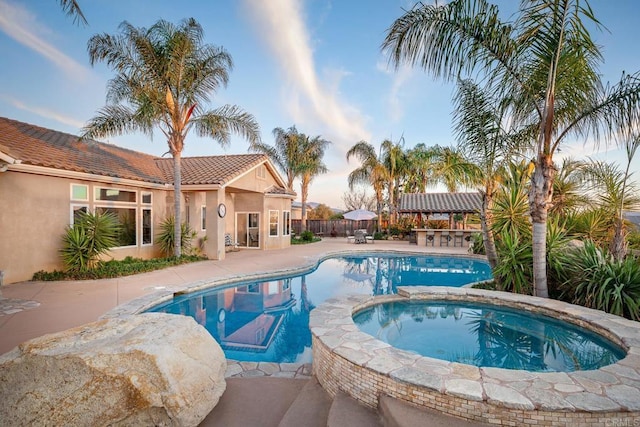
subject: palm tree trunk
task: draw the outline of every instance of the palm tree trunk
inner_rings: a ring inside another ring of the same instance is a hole
[[[492,230],[493,220],[492,206],[493,202],[493,189],[489,187],[482,196],[482,209],[480,214],[482,234],[483,236],[483,242],[487,259],[492,270],[494,270],[498,263],[498,257]]]
[[[552,197],[553,187],[553,182],[556,171],[551,155],[543,153],[539,154],[531,180],[531,186],[529,196],[530,211],[532,220],[533,271],[535,295],[544,298],[548,298],[548,289],[546,265],[546,245],[547,221],[549,205]]]
[[[614,234],[613,239],[611,243],[610,250],[611,254],[616,261],[620,261],[624,259],[626,255],[627,251],[626,232],[623,219],[621,213],[618,218],[616,218],[614,229]]]
[[[302,205],[301,214],[301,232],[307,231],[307,211],[306,207],[308,194],[308,188],[309,184],[308,179],[305,175],[301,179],[301,201]]]
[[[176,150],[173,154],[174,172],[174,256],[179,257],[181,256],[181,243],[182,239],[181,232],[181,152]]]

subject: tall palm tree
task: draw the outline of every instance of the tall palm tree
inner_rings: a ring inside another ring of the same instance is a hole
[[[304,134],[300,134],[299,139],[299,151],[301,162],[300,162],[301,196],[302,209],[301,216],[301,230],[306,231],[307,212],[306,207],[308,195],[308,190],[311,182],[316,176],[327,172],[328,170],[323,161],[324,154],[326,149],[331,142],[318,136],[312,138]]]
[[[377,224],[378,231],[381,231],[381,216],[384,203],[384,191],[388,177],[387,170],[378,155],[375,148],[370,144],[364,140],[357,143],[348,150],[346,154],[347,161],[354,157],[360,161],[361,165],[350,173],[348,177],[348,182],[350,189],[359,184],[370,184],[374,190],[376,202]]]
[[[299,144],[300,142],[300,135],[294,125],[286,130],[279,127],[274,128],[272,132],[275,138],[274,144],[270,145],[262,142],[258,142],[250,145],[249,149],[250,151],[262,153],[268,156],[273,162],[286,176],[288,189],[293,190],[294,181],[300,173],[301,164]]]
[[[384,140],[381,145],[381,152],[382,162],[387,172],[387,190],[389,213],[389,225],[393,225],[397,220],[397,201],[399,198],[399,191],[402,186],[402,180],[407,176],[408,164],[406,154],[402,146],[404,141],[402,138],[397,144],[389,140]]]
[[[640,117],[640,79],[638,74],[626,75],[614,86],[603,86],[597,67],[603,58],[598,47],[592,40],[585,23],[598,25],[587,0],[522,0],[519,16],[514,22],[502,22],[497,7],[482,0],[454,0],[443,6],[432,6],[419,3],[392,24],[381,48],[390,54],[390,62],[397,67],[405,63],[419,66],[435,76],[450,80],[463,76],[480,76],[486,85],[497,97],[511,100],[514,110],[514,120],[531,130],[531,148],[535,164],[529,195],[530,214],[532,218],[534,283],[536,295],[548,298],[546,263],[546,228],[555,171],[553,155],[568,135],[583,137],[611,137],[619,131],[627,136]]]
[[[511,136],[509,130],[505,125],[505,118],[507,111],[505,104],[496,101],[471,80],[459,80],[455,100],[456,107],[454,114],[455,130],[459,143],[459,149],[478,167],[469,180],[475,183],[482,198],[482,205],[480,211],[481,227],[485,251],[489,263],[492,269],[496,267],[498,260],[493,231],[493,218],[494,198],[498,189],[501,177],[504,173],[504,163],[510,161],[511,155]]]
[[[174,256],[181,256],[181,157],[186,137],[191,129],[199,136],[212,138],[222,145],[229,145],[231,133],[236,133],[253,143],[259,142],[259,127],[253,116],[234,105],[227,105],[211,110],[204,109],[206,105],[220,87],[226,86],[232,66],[231,55],[223,48],[203,43],[204,37],[203,28],[193,18],[182,20],[178,26],[161,19],[149,28],[137,28],[125,21],[119,25],[120,33],[94,35],[87,44],[91,63],[104,62],[117,73],[107,84],[107,104],[83,127],[82,134],[84,138],[104,137],[139,131],[151,136],[157,127],[166,137],[173,160],[174,174]]]

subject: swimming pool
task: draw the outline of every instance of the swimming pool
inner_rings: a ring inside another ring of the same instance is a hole
[[[423,356],[475,366],[525,370],[532,372],[568,372],[598,369],[616,362],[625,356],[625,351],[599,335],[570,323],[536,313],[501,306],[470,302],[433,300],[416,302],[397,301],[374,305],[355,314],[353,320],[360,330],[399,349],[415,352]]]
[[[220,344],[228,359],[245,361],[285,363],[311,363],[311,334],[309,328],[309,313],[314,307],[330,298],[348,294],[380,295],[395,294],[398,286],[433,285],[457,287],[491,279],[491,269],[485,261],[467,257],[426,256],[373,253],[326,258],[312,271],[306,274],[277,277],[264,281],[243,282],[224,287],[178,296],[147,311],[162,312],[192,316],[199,323],[204,326]]]

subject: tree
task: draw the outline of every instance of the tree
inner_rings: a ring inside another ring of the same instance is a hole
[[[232,66],[231,55],[223,48],[203,43],[204,36],[203,28],[192,17],[176,25],[161,19],[149,28],[136,28],[125,21],[119,25],[120,33],[95,35],[87,42],[91,64],[104,61],[117,75],[107,83],[107,104],[82,129],[83,138],[106,137],[136,131],[152,136],[154,128],[158,128],[166,137],[173,160],[174,176],[174,256],[181,256],[181,155],[187,134],[193,129],[198,136],[211,138],[223,145],[229,145],[231,133],[239,134],[251,143],[259,142],[259,127],[253,116],[234,105],[225,105],[211,111],[203,108],[221,86],[226,86]]]
[[[279,128],[274,128],[272,132],[275,138],[273,146],[260,142],[250,145],[249,150],[267,155],[272,161],[286,176],[288,189],[293,190],[294,181],[300,174],[302,163],[301,154],[299,145],[300,141],[300,135],[294,125],[286,130]]]
[[[324,204],[318,204],[315,208],[310,210],[308,214],[308,219],[323,220],[328,220],[335,214],[330,207]]]
[[[406,63],[419,66],[435,76],[450,80],[463,76],[480,76],[488,89],[496,98],[509,100],[512,106],[514,122],[528,130],[535,166],[529,193],[530,212],[532,219],[534,285],[536,296],[548,297],[546,262],[546,237],[547,217],[551,202],[555,172],[553,157],[559,146],[570,135],[584,137],[592,136],[597,140],[619,133],[629,135],[632,124],[637,122],[640,116],[640,80],[638,74],[626,75],[614,86],[603,85],[596,66],[603,60],[598,46],[593,43],[585,22],[598,25],[587,0],[531,0],[522,2],[519,15],[514,22],[502,22],[497,7],[482,0],[455,0],[441,7],[419,3],[395,21],[389,30],[381,48],[390,54],[390,62],[397,67]]]
[[[350,191],[343,193],[342,200],[347,211],[350,211],[359,209],[363,209],[372,211],[376,209],[376,199],[374,195],[367,194],[365,190],[360,191],[353,189]]]
[[[302,205],[301,220],[301,231],[305,231],[307,216],[306,207],[308,195],[308,191],[311,181],[318,175],[328,171],[323,159],[326,148],[331,142],[323,139],[319,136],[311,138],[303,134],[299,135],[300,143],[300,155],[301,201]]]
[[[638,196],[638,185],[630,180],[632,175],[630,169],[631,163],[640,144],[640,137],[636,136],[625,143],[627,162],[623,171],[616,165],[598,161],[592,161],[584,166],[584,171],[591,185],[591,189],[594,193],[596,202],[609,218],[613,218],[613,234],[610,244],[610,253],[616,261],[622,261],[626,255],[627,249],[626,237],[627,233],[623,214],[624,210],[630,210],[640,208],[640,196]]]
[[[356,184],[368,184],[372,186],[375,194],[377,219],[378,223],[377,228],[379,232],[381,228],[381,216],[383,204],[383,193],[389,175],[382,161],[378,156],[374,147],[364,140],[357,143],[349,149],[346,156],[348,162],[351,157],[355,157],[362,163],[359,167],[355,169],[349,174],[348,179],[349,188],[353,189]]]
[[[84,25],[89,25],[77,1],[75,0],[59,0],[60,5],[62,9],[67,15],[72,17],[74,24],[81,23]]]

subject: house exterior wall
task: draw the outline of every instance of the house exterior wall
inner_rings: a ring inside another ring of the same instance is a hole
[[[142,229],[142,208],[151,208],[152,226],[152,237],[157,233],[159,222],[165,218],[167,191],[160,189],[145,189],[111,183],[96,183],[84,179],[62,178],[8,170],[0,175],[0,270],[4,271],[4,283],[12,283],[31,279],[34,273],[41,270],[50,271],[64,269],[59,253],[61,246],[61,239],[72,218],[72,206],[85,206],[93,211],[96,206],[111,207],[124,206],[109,202],[95,200],[94,191],[96,187],[111,188],[136,192],[136,203],[126,206],[136,210],[136,227],[137,241],[135,246],[112,249],[104,258],[109,259],[120,259],[130,256],[148,259],[160,255],[155,244],[142,245],[141,241]],[[71,200],[71,184],[87,185],[87,200]],[[151,194],[152,204],[142,206],[142,192]]]

